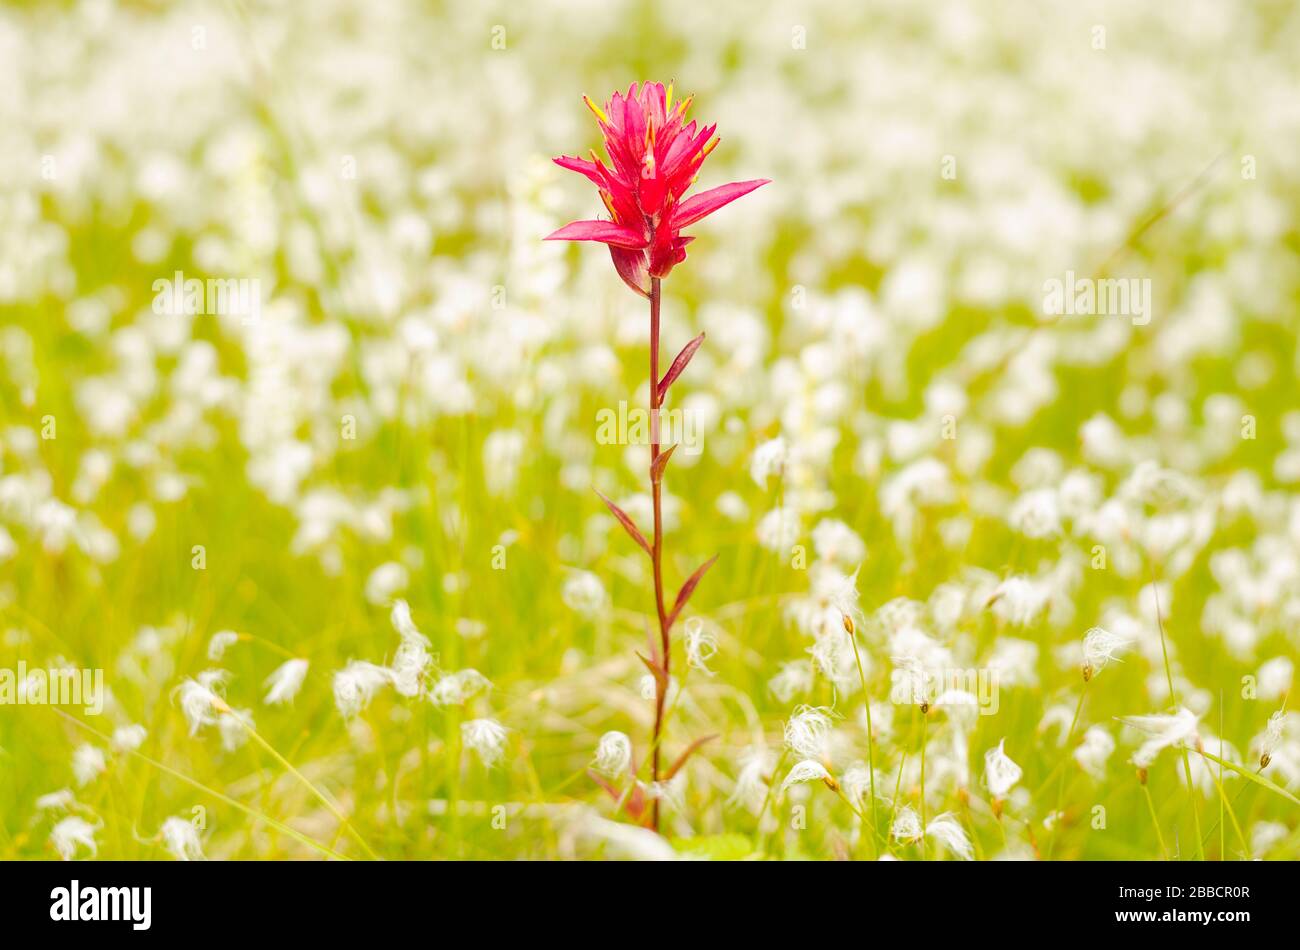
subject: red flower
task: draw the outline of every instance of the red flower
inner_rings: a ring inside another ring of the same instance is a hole
[[[546,240],[589,240],[608,244],[617,272],[630,287],[646,297],[650,291],[649,277],[663,278],[686,257],[686,246],[693,238],[679,232],[730,202],[769,182],[765,179],[735,182],[705,191],[683,201],[682,196],[691,187],[705,158],[717,144],[714,124],[697,130],[695,120],[685,124],[685,115],[692,101],[689,97],[673,105],[671,87],[649,82],[631,85],[626,96],[616,91],[602,110],[586,96],[583,100],[597,117],[612,168],[591,152],[592,162],[566,155],[554,160],[559,166],[582,173],[596,185],[612,220],[575,221],[549,235]]]

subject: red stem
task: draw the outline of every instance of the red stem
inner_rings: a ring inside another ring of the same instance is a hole
[[[652,782],[658,783],[660,773],[660,740],[670,667],[670,648],[669,631],[663,595],[662,560],[662,541],[661,478],[655,479],[652,472],[653,526],[652,558],[656,605],[660,631],[661,677],[656,678],[656,698],[652,758]],[[659,277],[652,277],[650,299],[651,321],[650,341],[651,465],[660,453],[659,409],[662,403],[662,395],[659,391],[659,343],[661,290]],[[652,823],[655,831],[659,831],[659,802],[657,798],[652,803]]]

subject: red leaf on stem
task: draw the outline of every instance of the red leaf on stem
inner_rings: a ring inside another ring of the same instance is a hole
[[[671,627],[693,593],[696,587],[706,572],[718,560],[718,555],[716,555],[706,562],[693,573],[683,585],[678,594],[673,608],[667,618],[667,626]]]
[[[667,677],[661,666],[644,655],[638,652],[637,656],[651,673],[660,689],[666,689],[667,683]]]
[[[657,483],[661,481],[668,462],[672,454],[677,446],[675,444],[667,449],[659,453],[655,458],[652,463],[650,471],[652,483]]]
[[[658,385],[656,394],[657,404],[661,405],[668,389],[684,370],[695,353],[702,344],[706,334],[702,332],[688,343],[678,354]]]
[[[651,547],[643,535],[629,516],[620,508],[600,491],[595,491],[615,517],[628,533],[648,555],[653,556]]]
[[[692,754],[709,741],[718,738],[717,734],[711,734],[696,740],[689,745],[678,757],[660,779],[665,782],[670,781],[686,762]]]

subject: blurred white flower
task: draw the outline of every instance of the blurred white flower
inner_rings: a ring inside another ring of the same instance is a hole
[[[791,769],[784,780],[781,787],[782,792],[786,791],[791,785],[815,781],[822,781],[828,784],[834,783],[834,779],[821,763],[811,760],[804,760],[795,764]]]
[[[757,446],[750,458],[750,476],[760,488],[766,489],[770,479],[774,476],[780,477],[784,472],[789,453],[785,439],[778,436]]]
[[[103,749],[88,743],[77,746],[74,750],[72,760],[72,768],[74,776],[78,785],[83,786],[92,781],[106,770],[107,764]]]
[[[351,718],[368,706],[375,693],[383,686],[393,682],[392,670],[364,661],[353,660],[333,675],[333,689],[336,706],[341,714],[346,718]]]
[[[238,633],[228,630],[224,630],[213,634],[209,641],[208,650],[208,659],[214,662],[220,662],[226,650],[237,642],[240,638]]]
[[[165,849],[180,861],[205,860],[198,832],[192,821],[176,816],[164,820],[160,833]]]
[[[429,690],[428,697],[431,703],[436,706],[463,705],[472,698],[492,688],[490,681],[478,671],[470,668],[441,676]]]
[[[623,775],[630,767],[632,752],[631,739],[624,733],[613,730],[602,735],[598,741],[593,768],[599,773],[611,778]]]
[[[1084,660],[1084,678],[1089,679],[1104,668],[1109,661],[1115,658],[1116,654],[1127,647],[1131,643],[1127,638],[1111,633],[1100,627],[1094,627],[1089,629],[1085,635],[1083,648]]]
[[[973,846],[969,837],[955,816],[950,813],[943,813],[931,819],[926,825],[925,835],[937,841],[951,853],[962,860],[969,861],[974,859]]]
[[[692,617],[687,619],[684,625],[684,637],[688,666],[711,676],[715,674],[707,667],[707,662],[718,653],[717,637],[707,630],[702,619],[698,617]]]
[[[301,658],[293,658],[280,665],[264,682],[267,692],[263,702],[269,705],[275,705],[292,702],[302,687],[309,667],[309,661]]]
[[[1085,733],[1081,742],[1073,754],[1080,767],[1097,781],[1104,780],[1107,761],[1115,749],[1115,741],[1105,728],[1093,724]]]
[[[1123,721],[1149,735],[1132,757],[1131,762],[1139,768],[1147,768],[1153,763],[1157,755],[1165,748],[1182,746],[1197,738],[1198,716],[1183,706],[1174,713],[1133,717],[1126,717]]]
[[[791,750],[805,759],[822,759],[826,754],[826,743],[832,728],[831,711],[823,707],[801,706],[795,710],[795,714],[786,722],[784,729],[784,741]]]
[[[97,853],[95,834],[99,828],[99,824],[93,825],[80,816],[69,816],[58,822],[51,830],[50,842],[62,860],[73,860],[79,847],[87,849],[89,857],[94,857]]]
[[[996,747],[987,751],[985,757],[984,784],[994,799],[1004,799],[1022,776],[1022,769],[1004,752],[1005,738]]]
[[[584,570],[573,570],[567,575],[560,594],[566,606],[584,616],[591,617],[598,615],[607,606],[608,598],[602,581],[594,574]]]
[[[139,748],[147,736],[147,731],[144,726],[137,724],[131,724],[115,729],[112,738],[112,745],[114,749],[122,751],[132,751]]]
[[[462,739],[466,746],[477,754],[484,765],[489,768],[499,763],[503,756],[508,730],[494,719],[480,718],[461,723]]]

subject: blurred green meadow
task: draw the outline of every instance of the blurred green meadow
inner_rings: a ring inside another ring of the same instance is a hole
[[[0,6],[0,859],[166,858],[1289,859],[1300,857],[1300,719],[1289,700],[1300,643],[1300,291],[1299,14],[1293,4],[949,3],[224,3],[204,2]],[[722,135],[698,187],[763,176],[774,183],[696,226],[688,257],[664,283],[664,361],[701,330],[708,336],[671,397],[699,428],[701,452],[677,452],[665,477],[668,596],[702,561],[718,555],[675,631],[665,760],[710,736],[669,783],[648,781],[653,685],[639,659],[654,612],[648,562],[599,501],[599,488],[649,531],[647,448],[598,438],[599,413],[648,404],[648,315],[598,246],[543,244],[545,233],[604,211],[588,182],[549,163],[600,144],[583,102],[644,79],[670,81]],[[103,672],[103,712],[36,699],[18,665]],[[1046,313],[1051,281],[1123,280],[1122,312]],[[663,836],[642,829],[628,811],[635,794],[660,799]],[[952,671],[993,691],[929,687]],[[251,294],[239,313],[207,281]],[[196,307],[171,292],[201,281]]]

